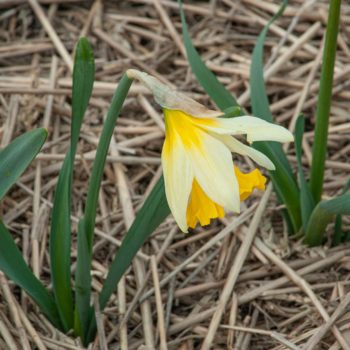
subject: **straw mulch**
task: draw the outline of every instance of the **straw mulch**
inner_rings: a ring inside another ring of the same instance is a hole
[[[297,237],[288,237],[275,196],[269,186],[266,192],[258,193],[242,205],[241,216],[232,215],[187,235],[180,232],[171,216],[162,224],[144,246],[102,315],[96,308],[99,326],[98,339],[88,349],[302,349],[308,342],[308,349],[350,349],[349,279],[350,259],[349,244],[330,249],[330,244],[312,249],[305,247]],[[2,215],[31,267],[46,285],[50,285],[48,236],[53,195],[59,171],[68,146],[70,122],[72,52],[79,36],[87,36],[93,46],[96,59],[96,79],[93,96],[83,126],[76,164],[74,184],[73,226],[81,215],[91,167],[104,118],[117,83],[126,69],[133,67],[157,76],[208,106],[214,107],[193,76],[186,60],[177,3],[168,0],[94,1],[64,0],[1,0],[0,5],[0,147],[25,131],[44,126],[49,129],[49,137],[42,151],[1,204]],[[164,126],[161,112],[145,89],[135,82],[116,126],[102,187],[94,248],[93,289],[97,294],[107,272],[107,268],[135,214],[161,173],[160,152],[164,136]],[[307,133],[303,144],[305,168],[309,166],[324,33],[328,1],[292,0],[282,17],[270,29],[266,45],[266,75],[271,108],[277,122],[293,129],[296,118],[302,110],[307,119]],[[249,68],[252,50],[258,34],[278,7],[279,1],[240,0],[213,0],[208,3],[189,2],[185,8],[191,36],[206,63],[249,111]],[[0,293],[0,349],[82,349],[79,341],[56,331],[40,313],[27,296],[1,274]],[[349,173],[349,147],[350,5],[343,3],[335,76],[333,104],[330,119],[329,154],[326,173],[325,197],[340,193]],[[248,171],[254,167],[250,159],[236,159],[241,168]],[[295,164],[294,147],[288,145],[290,161]],[[76,243],[74,239],[72,271],[76,255]]]

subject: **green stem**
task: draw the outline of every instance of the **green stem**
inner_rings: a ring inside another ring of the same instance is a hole
[[[327,146],[329,118],[332,94],[332,88],[337,42],[337,38],[340,14],[341,0],[331,0],[330,4],[324,51],[319,94],[318,99],[316,115],[316,124],[314,142],[312,154],[312,160],[310,184],[310,188],[316,204],[320,201],[323,187],[324,173]]]

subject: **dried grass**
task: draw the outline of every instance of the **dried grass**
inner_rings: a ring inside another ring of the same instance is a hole
[[[260,201],[260,192],[246,203],[240,217],[231,216],[186,236],[179,232],[172,218],[168,218],[146,243],[104,312],[96,309],[99,338],[88,349],[294,349],[350,349],[349,279],[350,259],[349,245],[308,249],[295,238],[288,238],[274,194],[267,190]],[[84,124],[76,163],[73,222],[81,215],[89,174],[104,116],[117,83],[127,68],[134,67],[155,75],[207,105],[213,106],[192,75],[185,57],[176,2],[164,0],[98,1],[60,0],[1,0],[0,5],[0,139],[1,148],[16,136],[35,127],[44,126],[49,129],[49,138],[43,150],[1,205],[1,212],[34,272],[48,285],[50,280],[47,246],[52,199],[58,173],[68,146],[70,121],[72,51],[79,36],[86,34],[94,47],[97,69],[93,96]],[[108,266],[135,214],[161,172],[159,156],[164,135],[164,126],[160,111],[143,87],[135,83],[117,124],[102,187],[94,248],[93,285],[95,293],[99,291]],[[303,144],[306,168],[310,163],[315,109],[319,80],[322,43],[327,12],[327,1],[292,0],[283,17],[272,26],[266,43],[267,59],[266,77],[272,110],[278,122],[292,128],[300,111],[306,114],[308,131]],[[249,110],[248,75],[252,49],[258,33],[278,7],[278,2],[251,0],[213,0],[206,4],[194,1],[185,6],[192,38],[207,64],[239,99]],[[0,301],[0,349],[82,349],[79,341],[56,331],[43,317],[25,294],[1,275]],[[349,142],[350,7],[344,0],[335,75],[334,96],[330,120],[329,149],[324,196],[337,195],[348,177]],[[244,169],[254,167],[248,159],[240,160]],[[295,164],[294,147],[289,147],[289,159]],[[75,269],[76,244],[74,240],[72,269]]]

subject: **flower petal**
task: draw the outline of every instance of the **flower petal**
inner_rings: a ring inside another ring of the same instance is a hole
[[[209,198],[221,206],[238,213],[240,210],[240,203],[238,182],[233,171],[233,164],[231,152],[229,150],[224,144],[207,133],[197,128],[198,137],[201,141],[200,147],[192,147],[187,150],[191,159],[193,168],[194,176],[198,183]]]
[[[242,117],[228,118],[215,118],[212,123],[201,123],[201,119],[197,119],[197,125],[207,130],[209,130],[219,134],[228,134],[230,135],[247,134],[247,142],[262,141],[290,142],[294,140],[292,133],[284,127],[267,122],[264,120],[256,117],[248,116],[240,116]]]
[[[250,157],[254,161],[259,165],[269,170],[275,170],[275,167],[271,160],[263,153],[253,148],[242,143],[233,137],[226,135],[216,135],[212,135],[217,138],[223,142],[232,152],[237,153],[241,155]]]
[[[179,136],[174,132],[168,135],[165,140],[162,151],[162,163],[165,185],[165,190],[168,203],[175,220],[182,231],[187,232],[188,230],[186,213],[193,180],[193,172],[190,159],[186,152]]]
[[[225,213],[223,208],[211,200],[204,192],[195,179],[193,182],[192,189],[189,202],[187,209],[187,222],[189,227],[194,228],[197,224],[199,222],[201,226],[205,226],[209,224],[212,219],[224,217]]]
[[[256,189],[261,190],[265,190],[266,178],[262,175],[258,169],[254,169],[254,170],[248,173],[242,173],[239,168],[235,166],[235,173],[239,184],[240,194],[240,200],[243,201],[247,199],[251,195],[255,188]]]

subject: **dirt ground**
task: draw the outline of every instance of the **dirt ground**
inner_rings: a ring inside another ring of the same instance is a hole
[[[316,344],[308,349],[350,349],[350,312],[349,308],[350,262],[349,244],[332,248],[330,244],[333,228],[329,227],[327,245],[311,249],[303,245],[299,237],[289,237],[281,216],[281,209],[269,185],[267,192],[258,192],[243,204],[240,216],[229,214],[223,219],[186,235],[180,232],[171,215],[153,234],[135,260],[103,314],[97,313],[99,325],[98,338],[88,349],[216,349],[263,350],[302,349],[312,336]],[[83,124],[74,177],[73,233],[72,270],[76,256],[76,223],[81,214],[91,167],[104,118],[116,85],[127,68],[136,68],[154,75],[211,108],[215,108],[194,77],[188,65],[181,37],[181,25],[177,2],[168,0],[91,1],[71,0],[0,0],[0,147],[27,130],[43,126],[49,129],[48,139],[40,154],[1,204],[2,216],[32,269],[49,286],[48,236],[53,195],[59,170],[68,147],[70,126],[72,53],[79,36],[87,36],[93,47],[96,61],[96,75],[93,96]],[[135,82],[116,126],[99,200],[99,209],[94,246],[93,291],[98,294],[110,263],[137,210],[161,174],[160,153],[164,137],[164,126],[161,111],[147,91]],[[303,111],[307,121],[307,130],[303,144],[305,170],[310,166],[314,119],[319,83],[322,46],[328,7],[328,1],[291,0],[283,16],[271,26],[266,43],[266,78],[271,108],[277,122],[293,130],[296,117]],[[241,0],[212,0],[207,2],[185,1],[185,11],[191,37],[207,65],[248,110],[250,105],[248,84],[251,55],[258,33],[280,6],[278,1]],[[350,173],[350,89],[350,4],[343,1],[330,123],[329,146],[324,197],[339,194]],[[0,349],[83,349],[79,341],[54,329],[22,291],[1,274],[0,293]],[[234,157],[243,170],[254,169],[251,160]],[[296,165],[293,145],[288,145],[288,157]],[[253,235],[255,239],[251,247],[245,238]]]

